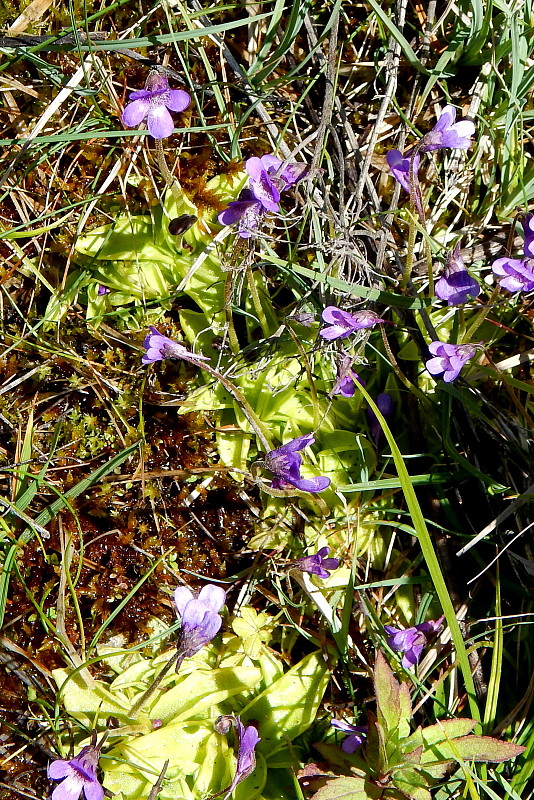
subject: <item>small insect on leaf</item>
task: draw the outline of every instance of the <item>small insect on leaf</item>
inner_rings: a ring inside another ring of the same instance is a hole
[[[178,236],[182,235],[194,225],[198,219],[196,215],[184,214],[170,220],[168,227],[169,233],[174,236]]]

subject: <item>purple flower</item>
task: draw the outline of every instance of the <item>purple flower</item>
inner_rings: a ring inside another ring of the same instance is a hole
[[[129,96],[130,101],[124,109],[122,116],[122,123],[128,127],[137,127],[146,117],[149,134],[155,139],[163,139],[171,136],[174,130],[174,124],[169,111],[182,112],[190,105],[191,99],[190,95],[184,90],[171,90],[166,77],[158,72],[151,72],[148,77],[144,89],[132,92]]]
[[[500,286],[513,293],[521,291],[528,292],[534,290],[534,259],[530,258],[518,259],[503,257],[492,263],[492,270],[496,276]],[[531,246],[530,242],[525,244],[525,248]]]
[[[240,717],[237,716],[235,722],[238,739],[238,751],[237,758],[236,773],[225,797],[225,799],[230,796],[235,787],[250,775],[254,770],[256,763],[255,748],[260,740],[256,727],[250,725],[245,727],[241,722]]]
[[[523,217],[522,224],[525,238],[524,247],[524,253],[526,257],[534,258],[534,214],[527,214]]]
[[[387,644],[393,651],[403,653],[402,666],[407,669],[415,666],[418,662],[431,634],[435,633],[441,628],[443,621],[444,615],[437,620],[433,620],[405,629],[399,629],[387,625],[383,627],[388,635]]]
[[[319,332],[322,337],[328,340],[334,340],[340,338],[345,338],[358,330],[370,328],[377,324],[385,322],[378,315],[368,309],[351,314],[335,306],[327,306],[322,313],[322,320],[330,324]]]
[[[267,453],[264,460],[264,466],[275,476],[270,487],[277,489],[286,489],[293,486],[302,491],[317,493],[326,489],[331,483],[330,479],[325,476],[319,476],[309,479],[302,478],[300,472],[302,458],[299,451],[314,443],[315,439],[313,433],[294,439],[282,446]]]
[[[281,192],[291,187],[306,175],[308,168],[306,164],[298,162],[284,162],[273,155],[267,154],[261,157],[252,157],[246,160],[245,167],[246,171],[249,176],[249,187],[242,190],[237,200],[229,203],[228,207],[218,214],[218,221],[224,225],[231,225],[239,221],[238,233],[241,238],[249,238],[254,235],[261,223],[266,212],[278,213]]]
[[[471,137],[475,134],[475,126],[473,122],[463,119],[456,123],[456,109],[450,105],[446,105],[434,127],[431,131],[424,135],[420,142],[419,149],[424,152],[427,152],[440,149],[468,149],[472,143]]]
[[[331,721],[331,725],[338,730],[348,734],[342,743],[341,747],[344,752],[350,754],[354,753],[364,742],[368,732],[368,726],[354,726],[344,720],[339,720],[335,719]]]
[[[449,306],[465,303],[468,296],[474,297],[478,296],[480,289],[480,285],[474,278],[470,276],[465,267],[463,259],[460,253],[460,248],[458,243],[453,252],[449,254],[442,274],[435,286],[435,293],[438,298],[446,301]]]
[[[103,739],[99,745],[92,744],[83,748],[80,753],[69,761],[61,760],[55,760],[48,767],[47,773],[49,778],[53,780],[62,780],[61,784],[54,788],[51,796],[53,800],[77,800],[83,790],[86,800],[104,800],[104,790],[98,780],[96,773]]]
[[[294,562],[294,566],[302,571],[315,575],[323,579],[329,578],[330,574],[329,570],[336,570],[339,566],[339,559],[335,558],[327,558],[330,548],[324,545],[317,553],[301,558]]]
[[[442,377],[445,382],[449,383],[457,378],[461,370],[466,363],[476,353],[476,347],[472,345],[456,345],[443,343],[439,341],[434,341],[429,346],[430,353],[435,356],[426,362],[426,368],[430,374],[435,375],[443,373]]]
[[[364,387],[366,382],[362,380],[356,372],[351,369],[353,360],[347,353],[342,353],[338,361],[336,382],[332,391],[333,395],[339,394],[347,398],[353,397],[356,390],[356,382],[360,383]]]
[[[98,288],[97,293],[99,296],[108,294],[111,290],[107,287],[101,284],[99,284]]]
[[[388,393],[380,393],[376,399],[376,404],[386,420],[393,414],[395,406],[393,399]],[[378,441],[383,432],[379,422],[372,408],[367,408],[367,413],[370,423],[370,431],[377,445]]]
[[[307,165],[296,162],[283,162],[273,155],[266,154],[260,158],[252,157],[246,161],[245,168],[250,178],[249,185],[256,199],[269,211],[277,213],[279,209],[280,194],[303,178],[307,171]]]
[[[412,158],[409,153],[405,158],[399,150],[393,149],[386,153],[386,160],[391,172],[395,178],[408,193],[410,193],[410,165]],[[420,163],[420,157],[417,152],[413,157],[414,165],[414,178],[417,179],[417,175]]]
[[[283,161],[273,155],[267,154],[259,159],[269,178],[281,191],[285,190],[296,184],[306,176],[308,172],[308,165],[302,162],[295,162]],[[250,175],[250,172],[247,166],[249,162],[247,162],[246,168]]]
[[[232,225],[239,221],[238,234],[241,238],[252,238],[259,227],[265,214],[265,208],[250,189],[246,188],[241,191],[237,200],[229,203],[227,208],[222,211],[218,214],[218,220],[221,225]]]
[[[176,669],[178,670],[184,658],[193,656],[217,634],[223,622],[219,613],[226,600],[226,592],[221,587],[207,583],[200,591],[197,597],[187,586],[179,587],[174,591],[174,601],[177,612],[181,620],[181,626],[178,636],[177,650],[179,654]]]
[[[154,326],[150,326],[151,333],[146,336],[143,345],[147,351],[141,360],[143,364],[148,364],[168,358],[174,358],[181,359],[195,363],[202,361],[209,361],[208,357],[195,354],[187,350],[184,346],[161,334]]]

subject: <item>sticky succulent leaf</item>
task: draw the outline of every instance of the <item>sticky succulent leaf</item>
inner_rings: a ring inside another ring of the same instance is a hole
[[[379,800],[383,795],[383,789],[377,786],[364,777],[340,777],[329,781],[326,785],[322,787],[313,795],[311,800]]]
[[[493,762],[498,763],[515,757],[524,752],[525,748],[510,742],[503,742],[490,736],[477,736],[471,735],[456,738],[438,743],[425,750],[422,759],[422,763],[437,760],[461,761],[459,760]]]
[[[94,681],[93,687],[88,687],[79,674],[71,675],[70,670],[56,669],[51,673],[57,685],[61,690],[61,700],[66,710],[81,722],[90,727],[96,714],[102,717],[110,715],[126,720],[128,710],[132,703],[127,696],[120,692],[111,693],[106,685],[100,681]]]
[[[243,667],[216,669],[197,669],[184,679],[178,681],[177,685],[165,692],[150,710],[150,719],[160,719],[165,723],[171,721],[182,721],[205,713],[207,709],[237,694],[252,691],[261,678],[261,672],[257,667]]]
[[[401,716],[400,685],[386,661],[382,653],[378,650],[374,670],[374,683],[377,706],[377,717],[379,725],[384,731],[388,739],[399,740],[399,724]]]
[[[268,762],[268,756],[305,731],[314,721],[329,681],[329,669],[321,652],[314,652],[303,659],[282,677],[250,702],[241,712],[241,719],[244,724],[253,720],[258,722],[259,734],[262,738],[257,748],[258,752],[264,753]]]

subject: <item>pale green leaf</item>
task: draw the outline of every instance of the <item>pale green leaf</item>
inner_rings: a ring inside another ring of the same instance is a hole
[[[151,709],[150,714],[150,719],[160,719],[165,723],[172,721],[177,722],[199,716],[205,716],[207,709],[237,694],[244,692],[251,692],[261,679],[261,672],[257,667],[247,666],[243,667],[211,669],[197,669],[182,679],[179,678],[177,684],[163,694]]]
[[[88,686],[78,673],[74,674],[65,669],[56,669],[51,672],[57,685],[61,690],[61,699],[64,709],[81,722],[91,727],[96,716],[103,718],[110,715],[126,720],[128,717],[127,713],[131,703],[130,699],[121,692],[111,693],[108,689],[107,685],[100,681],[93,681],[93,686]]]
[[[260,735],[262,739],[258,746],[258,752],[264,753],[267,759],[269,754],[275,751],[304,732],[313,722],[329,681],[329,669],[322,652],[315,652],[307,656],[282,677],[250,702],[241,712],[242,722],[253,721],[258,723]]]

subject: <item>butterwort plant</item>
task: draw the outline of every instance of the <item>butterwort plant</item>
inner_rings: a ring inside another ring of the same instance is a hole
[[[122,116],[122,122],[127,127],[137,127],[145,118],[149,134],[155,139],[160,140],[172,136],[174,125],[170,111],[177,113],[182,112],[188,108],[191,102],[191,96],[184,90],[170,89],[167,78],[158,72],[151,72],[146,81],[144,89],[132,92],[129,96],[129,103],[125,106]]]
[[[174,604],[181,622],[180,630],[178,635],[176,669],[178,670],[184,658],[193,656],[203,647],[213,639],[220,629],[222,622],[220,612],[226,600],[226,591],[221,587],[211,584],[206,584],[197,595],[185,586],[177,588],[174,593]]]
[[[173,665],[178,673],[184,659],[194,655],[213,639],[220,629],[222,622],[220,612],[226,600],[226,593],[223,588],[212,584],[205,584],[197,595],[186,586],[178,587],[174,593],[174,605],[181,623],[178,635],[175,655],[170,658],[145,692],[141,694],[129,711],[130,718],[135,718],[140,709],[147,704]]]
[[[345,338],[360,330],[374,327],[376,325],[386,322],[374,312],[370,310],[357,311],[352,314],[342,309],[335,306],[327,306],[322,313],[322,320],[328,324],[319,331],[320,336],[330,341],[341,338]]]
[[[93,734],[93,743],[83,748],[78,755],[67,761],[60,759],[53,761],[48,767],[47,774],[49,778],[55,781],[62,781],[52,792],[52,800],[77,800],[83,791],[86,800],[104,800],[104,790],[97,777],[97,768],[101,749],[107,734],[101,739],[100,743],[96,745],[96,734]]]
[[[315,575],[322,579],[326,579],[330,577],[330,571],[338,569],[340,563],[339,559],[332,557],[328,557],[330,549],[328,546],[324,546],[316,553],[301,558],[292,563],[294,567],[304,572]]]
[[[470,344],[456,345],[435,341],[429,344],[429,350],[433,357],[426,362],[426,368],[431,375],[436,376],[441,376],[445,383],[449,383],[455,380],[464,366],[474,355],[476,351],[476,347]]]
[[[466,150],[472,145],[472,138],[476,130],[473,122],[464,118],[456,123],[456,109],[451,105],[446,105],[443,109],[433,129],[423,136],[416,150],[424,152],[428,152],[441,149],[459,149]]]
[[[336,381],[332,393],[334,395],[340,395],[346,398],[352,398],[356,391],[356,382],[360,383],[360,385],[365,386],[365,381],[352,369],[353,361],[352,357],[345,353],[341,353],[338,359]]]
[[[368,730],[368,726],[356,726],[347,722],[348,721],[335,719],[331,721],[331,726],[345,734],[346,734],[346,738],[342,741],[341,747],[344,752],[350,754],[354,753],[364,743],[367,736]]]
[[[387,634],[387,644],[394,652],[402,653],[402,666],[407,669],[414,668],[419,661],[421,657],[423,650],[427,646],[429,638],[437,632],[442,627],[444,616],[436,620],[432,620],[404,629],[400,629],[387,625],[383,627]]]
[[[150,326],[150,332],[145,339],[143,345],[146,351],[141,360],[143,364],[147,365],[156,361],[172,358],[185,360],[194,363],[201,361],[209,361],[208,357],[201,355],[194,354],[181,344],[160,333],[154,326]]]
[[[513,293],[534,291],[534,214],[526,214],[523,219],[522,225],[525,238],[524,245],[524,259],[502,257],[493,262],[492,270],[500,286]]]
[[[302,491],[317,493],[327,489],[331,482],[327,476],[319,476],[307,479],[301,476],[302,457],[300,451],[313,444],[315,440],[314,434],[308,434],[292,440],[281,446],[268,452],[263,461],[263,466],[274,475],[270,488],[286,490],[292,486]]]
[[[236,772],[233,780],[225,796],[225,800],[229,797],[237,785],[247,778],[255,770],[256,760],[255,749],[260,739],[257,728],[252,725],[244,726],[238,715],[235,719],[235,724],[237,735],[238,746]]]
[[[477,297],[480,291],[480,285],[473,277],[469,275],[460,252],[460,247],[458,243],[453,251],[448,256],[442,273],[435,285],[435,293],[438,298],[447,302],[449,306],[462,304],[466,302],[469,296],[473,298]]]
[[[218,220],[222,225],[229,225],[238,224],[238,235],[242,238],[252,238],[261,226],[264,217],[267,212],[276,214],[280,212],[279,204],[282,192],[290,188],[307,175],[308,166],[301,162],[285,162],[271,154],[266,154],[260,157],[250,157],[245,163],[245,170],[249,178],[248,187],[242,190],[237,200],[230,202],[227,208],[219,213]]]

